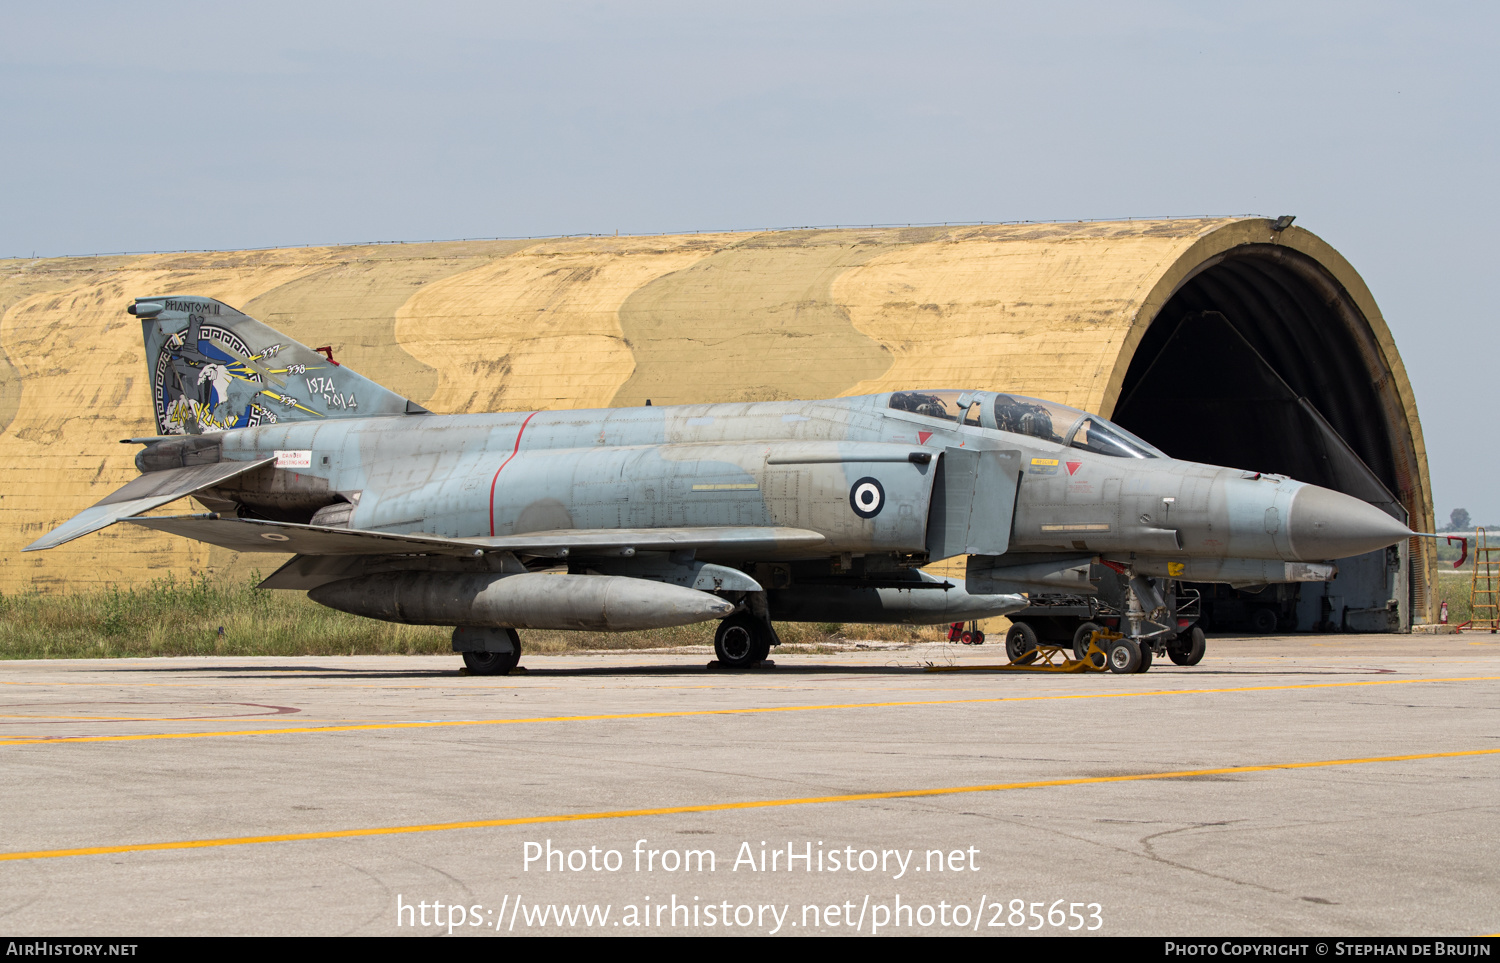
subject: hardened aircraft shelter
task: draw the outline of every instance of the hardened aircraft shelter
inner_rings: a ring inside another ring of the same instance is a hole
[[[225,301],[308,345],[330,345],[337,360],[438,412],[469,412],[828,397],[924,387],[992,389],[1056,400],[1109,416],[1175,457],[1283,474],[1355,495],[1428,532],[1434,526],[1431,490],[1415,399],[1392,336],[1364,281],[1339,253],[1308,230],[1261,218],[1202,218],[1084,223],[833,229],[367,245],[0,261],[0,591],[55,591],[249,569],[230,552],[120,525],[47,553],[20,554],[21,546],[134,477],[134,448],[118,440],[155,433],[139,324],[124,308],[137,296],[192,293]],[[1433,561],[1418,539],[1408,546],[1342,561],[1336,581],[1302,586],[1295,622],[1303,629],[1332,623],[1364,631],[1400,631],[1427,613]]]

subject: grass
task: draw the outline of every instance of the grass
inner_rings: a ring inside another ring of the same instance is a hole
[[[1439,602],[1448,601],[1449,613],[1448,623],[1453,624],[1461,624],[1470,618],[1470,606],[1472,569],[1467,568],[1460,573],[1451,575],[1445,574],[1439,576],[1437,580],[1436,596]]]
[[[55,595],[35,593],[0,595],[0,659],[159,657],[204,655],[263,656],[387,654],[451,654],[450,628],[397,625],[350,615],[317,605],[299,593],[255,589],[259,574],[244,581],[165,578],[144,586]],[[692,626],[624,633],[522,631],[523,645],[531,653],[641,649],[711,644],[711,625]],[[936,641],[942,638],[943,627],[859,626],[834,623],[777,623],[778,634],[788,645],[818,647],[855,640]]]

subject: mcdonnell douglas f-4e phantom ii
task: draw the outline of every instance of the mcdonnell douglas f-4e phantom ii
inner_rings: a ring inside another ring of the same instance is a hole
[[[1099,416],[1052,402],[989,391],[924,390],[822,400],[453,415],[434,414],[348,369],[216,300],[178,296],[137,299],[127,310],[142,321],[158,435],[135,439],[140,476],[26,548],[48,549],[121,521],[242,551],[295,553],[262,587],[305,590],[319,604],[395,623],[454,625],[453,644],[473,673],[507,672],[520,658],[519,629],[630,630],[720,620],[714,643],[721,664],[741,668],[761,663],[779,641],[771,620],[938,624],[1001,616],[1028,604],[1020,593],[1087,592],[1096,559],[1130,580],[1128,632],[1109,643],[1108,662],[1115,671],[1139,671],[1152,651],[1183,645],[1159,588],[1172,579],[1254,583],[1328,580],[1335,559],[1376,550],[1413,534],[1389,515],[1350,496],[1278,476],[1178,461]],[[145,518],[140,514],[190,494],[209,513]],[[921,565],[966,555],[963,581],[932,576]]]

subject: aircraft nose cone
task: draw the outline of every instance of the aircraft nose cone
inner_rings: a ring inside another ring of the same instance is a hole
[[[1345,558],[1381,549],[1411,536],[1412,532],[1403,524],[1382,510],[1349,495],[1316,486],[1309,485],[1299,489],[1294,496],[1288,515],[1288,537],[1294,555],[1298,560],[1311,561]]]

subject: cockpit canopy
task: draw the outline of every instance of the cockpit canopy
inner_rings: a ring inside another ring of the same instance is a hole
[[[1099,416],[1062,404],[1023,396],[990,392],[940,389],[895,392],[890,396],[889,407],[964,425],[1021,434],[1052,443],[1108,456],[1140,458],[1167,457],[1160,450],[1120,427]]]

